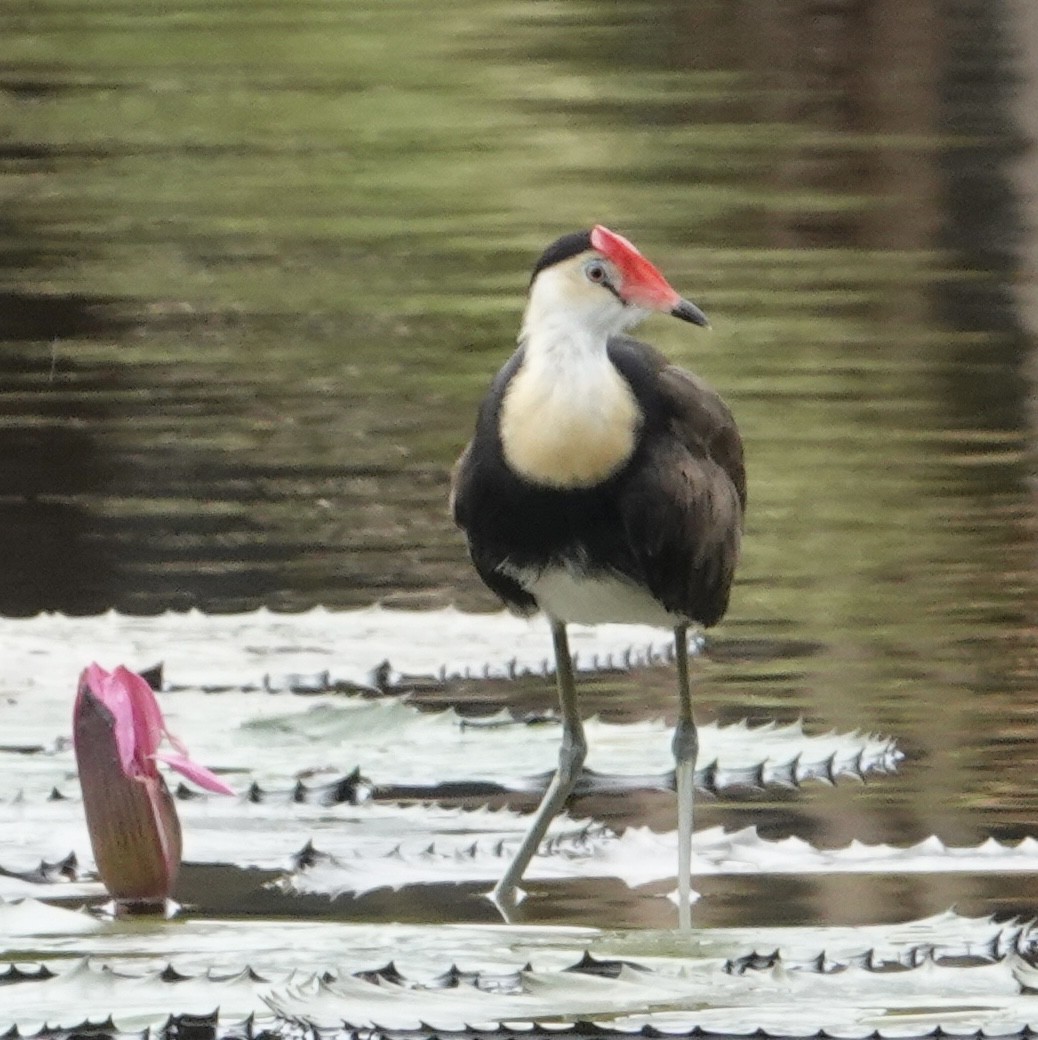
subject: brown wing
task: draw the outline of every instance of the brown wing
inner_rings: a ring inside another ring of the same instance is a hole
[[[709,627],[725,614],[739,553],[746,500],[746,481],[742,443],[735,421],[725,402],[699,377],[669,364],[652,352],[658,363],[656,387],[662,420],[646,437],[644,465],[638,466],[625,490],[622,513],[631,548],[638,561],[643,580],[666,608]]]
[[[722,470],[736,492],[740,510],[739,522],[740,528],[747,503],[747,491],[743,444],[735,419],[724,400],[707,384],[696,375],[669,363],[660,373],[660,387],[665,399],[672,407],[672,428],[677,439],[693,453],[704,448],[708,455]]]
[[[448,511],[455,524],[463,529],[464,525],[458,514],[458,502],[459,490],[464,475],[470,466],[470,459],[472,448],[471,440],[463,450],[452,468],[450,479],[450,485],[448,499]]]
[[[537,601],[515,580],[507,575],[499,566],[508,555],[494,535],[495,518],[499,511],[509,507],[500,492],[500,481],[503,470],[496,446],[497,437],[495,428],[497,404],[504,387],[521,360],[521,355],[518,351],[497,375],[487,396],[481,404],[473,438],[460,455],[452,471],[449,498],[449,510],[456,525],[464,532],[470,557],[483,582],[514,612],[526,616],[537,611]]]

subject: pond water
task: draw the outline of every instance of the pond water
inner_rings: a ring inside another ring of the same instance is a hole
[[[953,846],[1036,834],[1035,745],[1038,734],[1038,514],[1035,495],[1035,266],[1038,22],[1025,0],[551,2],[472,0],[432,8],[421,0],[155,3],[8,0],[0,15],[0,615],[254,611],[366,607],[492,609],[445,511],[450,468],[469,435],[478,399],[513,345],[530,264],[556,235],[601,221],[631,237],[714,322],[709,334],[656,317],[639,332],[720,389],[736,414],[747,446],[750,498],[744,554],[730,610],[697,667],[697,713],[702,722],[766,721],[892,735],[906,756],[896,777],[705,802],[701,826],[756,824],[771,839],[796,835],[825,850],[857,840],[906,845],[934,835]],[[698,925],[884,923],[940,912],[1036,914],[1035,876],[1023,872],[703,878]],[[658,668],[583,682],[587,709],[624,722],[672,711],[672,672]],[[546,891],[529,904],[529,920],[571,924],[663,924],[663,918],[585,883]],[[418,695],[421,705],[552,707],[551,684],[539,679],[513,687],[471,682]],[[369,905],[370,919],[483,919],[478,904],[406,895]],[[574,806],[611,822],[671,826],[672,799],[650,793]]]

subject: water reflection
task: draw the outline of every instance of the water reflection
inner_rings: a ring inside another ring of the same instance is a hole
[[[0,229],[1,532],[8,553],[0,612],[280,608],[371,603],[489,606],[444,511],[448,467],[468,435],[475,402],[514,338],[529,261],[558,232],[604,219],[631,233],[716,320],[711,337],[651,324],[645,335],[707,376],[732,401],[749,445],[751,499],[745,568],[698,700],[703,717],[806,718],[811,726],[891,731],[911,754],[896,784],[710,808],[704,824],[748,816],[829,846],[852,840],[914,841],[935,832],[949,842],[1021,834],[1035,818],[1027,751],[1036,736],[1024,699],[1036,680],[1033,464],[1033,330],[1024,329],[1014,289],[1025,204],[1015,185],[1024,145],[1012,105],[1038,43],[1015,29],[1001,0],[861,4],[570,2],[547,6],[472,0],[428,16],[419,3],[196,8],[133,15],[107,5],[80,16],[57,4],[10,0],[0,47],[0,93],[11,132],[0,152],[0,180],[13,208]],[[788,897],[814,919],[846,918],[847,893],[811,878]],[[637,706],[668,705],[669,676],[645,676]],[[862,899],[919,909],[909,889],[880,883]],[[630,689],[605,688],[588,697],[629,711]],[[955,897],[995,905],[959,877]]]

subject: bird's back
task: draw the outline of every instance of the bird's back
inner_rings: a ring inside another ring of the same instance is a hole
[[[501,407],[508,385],[523,363],[522,347],[501,370],[481,407],[474,436],[455,468],[452,503],[455,522],[465,531],[472,559],[483,580],[513,609],[526,614],[538,609],[534,576],[556,570],[590,578],[609,576],[646,591],[674,619],[713,625],[725,612],[739,549],[746,490],[741,439],[732,415],[720,397],[697,377],[674,366],[654,348],[625,337],[613,337],[608,344],[609,359],[631,388],[642,417],[630,458],[604,480],[590,487],[552,487],[518,476],[505,459],[499,431]]]

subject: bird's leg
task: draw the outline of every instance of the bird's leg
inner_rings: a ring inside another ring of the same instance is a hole
[[[692,712],[686,626],[677,626],[674,631],[679,693],[679,714],[672,745],[675,761],[675,772],[678,807],[678,863],[679,929],[688,931],[691,927],[691,896],[690,887],[694,786],[695,770],[698,751],[698,737]]]
[[[581,772],[587,748],[582,724],[578,710],[572,665],[564,624],[553,619],[551,623],[556,665],[557,684],[563,725],[562,741],[559,752],[558,767],[536,811],[533,819],[520,847],[506,871],[493,890],[493,900],[504,912],[516,905],[518,885],[530,861],[537,851],[552,820],[563,807]]]

